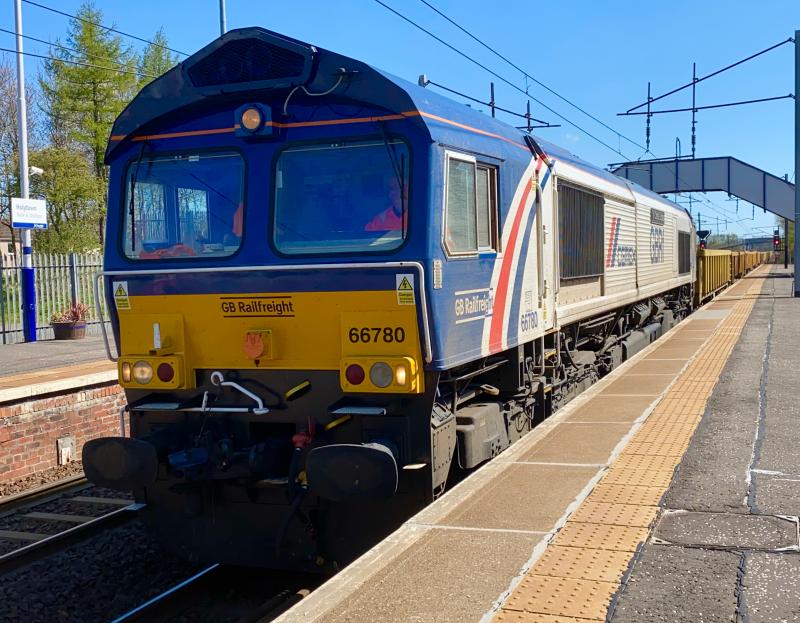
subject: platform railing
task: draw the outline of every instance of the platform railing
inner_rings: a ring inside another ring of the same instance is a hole
[[[98,252],[62,254],[50,253],[34,253],[34,263],[36,274],[37,339],[52,339],[53,333],[50,324],[51,316],[76,303],[84,303],[91,309],[87,321],[87,335],[101,335],[100,319],[96,317],[93,282],[93,275],[102,269],[102,255]],[[21,259],[15,254],[0,253],[0,345],[24,342],[21,311],[22,304],[21,287]],[[99,302],[105,309],[105,299]]]

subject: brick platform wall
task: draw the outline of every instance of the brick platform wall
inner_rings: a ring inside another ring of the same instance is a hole
[[[125,403],[124,393],[116,382],[111,382],[70,391],[41,396],[29,399],[0,404],[0,481],[15,480],[58,465],[57,439],[72,435],[75,439],[75,459],[79,459],[83,444],[92,438],[119,435],[119,410]]]

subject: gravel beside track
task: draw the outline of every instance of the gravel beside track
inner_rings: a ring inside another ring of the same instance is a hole
[[[81,461],[74,461],[64,465],[50,468],[29,476],[19,479],[7,482],[0,482],[0,502],[2,502],[2,497],[18,493],[63,479],[70,476],[80,475],[84,474]]]
[[[0,577],[0,621],[8,623],[100,623],[109,621],[169,588],[196,572],[202,566],[183,561],[164,553],[147,534],[143,526],[137,520],[116,528],[106,531],[89,540],[72,546],[47,558]]]

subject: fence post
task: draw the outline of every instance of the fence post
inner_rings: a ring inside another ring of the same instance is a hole
[[[70,290],[71,298],[71,303],[74,307],[78,302],[78,277],[76,261],[76,255],[74,252],[70,252],[69,257]]]
[[[0,329],[2,332],[2,343],[6,345],[6,324],[5,301],[6,295],[4,273],[4,260],[3,258],[4,254],[0,251]]]

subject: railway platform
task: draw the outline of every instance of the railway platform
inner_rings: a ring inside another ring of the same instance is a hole
[[[88,337],[77,341],[45,341],[0,346],[0,485],[13,484],[37,478],[41,474],[78,458],[84,441],[98,436],[120,434],[119,411],[125,399],[118,385],[115,365],[107,359],[102,338]]]
[[[800,512],[800,441],[798,389],[800,302],[792,297],[791,273],[773,265],[756,269],[559,412],[490,463],[481,468],[278,619],[281,623],[380,621],[558,623],[685,621],[800,621],[800,547],[797,516]]]

